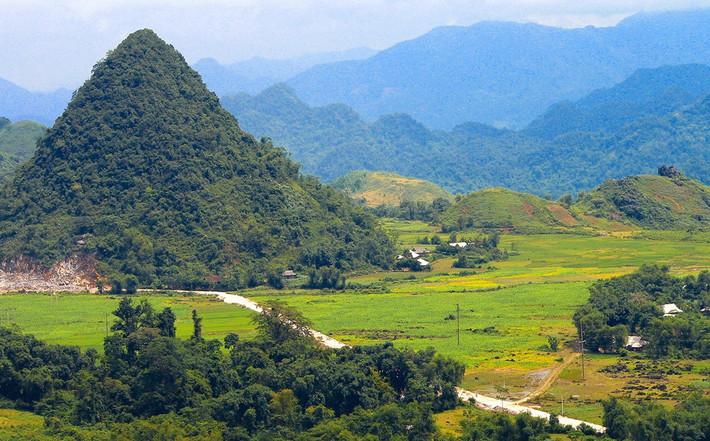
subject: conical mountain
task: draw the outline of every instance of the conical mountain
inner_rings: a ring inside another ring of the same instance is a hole
[[[287,267],[333,265],[347,269],[369,264],[386,265],[391,243],[373,220],[342,196],[310,177],[303,177],[284,151],[273,147],[268,140],[258,141],[243,131],[178,52],[147,29],[133,33],[93,69],[91,78],[79,89],[61,117],[38,144],[37,153],[2,190],[0,205],[0,260],[21,255],[39,260],[45,266],[78,252],[96,257],[100,275],[136,274],[143,284],[176,286],[201,285],[207,275],[221,275],[227,286],[236,287]]]

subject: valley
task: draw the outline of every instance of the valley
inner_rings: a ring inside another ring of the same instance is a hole
[[[709,10],[634,15],[606,28],[563,29],[533,24],[482,22],[468,27],[448,26],[380,51],[365,49],[308,56],[282,62],[258,59],[223,66],[211,58],[197,63],[209,74],[201,76],[179,51],[148,28],[135,31],[99,60],[58,118],[33,112],[52,109],[67,92],[28,94],[0,80],[0,232],[0,439],[90,440],[365,441],[701,440],[710,437],[710,192],[707,119],[710,115],[710,47],[703,38]],[[240,80],[253,96],[237,90]]]

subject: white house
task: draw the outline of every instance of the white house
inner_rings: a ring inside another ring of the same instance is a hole
[[[628,336],[626,344],[626,348],[630,350],[641,350],[648,342],[644,340],[639,336]]]
[[[667,304],[662,305],[663,313],[664,316],[674,316],[679,313],[680,313],[684,312],[679,308],[678,308],[676,304],[673,303]]]

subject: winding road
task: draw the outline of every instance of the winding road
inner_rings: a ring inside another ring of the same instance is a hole
[[[481,395],[461,388],[457,388],[458,396],[464,401],[475,400],[476,406],[482,409],[491,411],[504,412],[512,414],[527,413],[534,417],[550,420],[550,413],[522,405],[520,404],[546,391],[565,367],[575,359],[577,354],[567,360],[550,371],[543,382],[532,393],[521,399],[514,402]],[[214,295],[226,303],[235,304],[256,312],[260,313],[264,310],[259,304],[245,297],[218,291],[172,291],[176,292],[192,292],[197,294]],[[601,433],[606,431],[605,427],[597,424],[561,416],[557,416],[559,423],[577,428],[583,424],[588,426]],[[310,329],[311,334],[326,347],[335,348],[349,347],[348,345],[315,330]]]

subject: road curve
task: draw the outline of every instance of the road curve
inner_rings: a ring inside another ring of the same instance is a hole
[[[540,410],[518,404],[515,402],[507,401],[496,398],[484,396],[461,388],[457,388],[458,397],[465,401],[474,400],[477,407],[489,411],[504,412],[514,414],[527,413],[534,417],[541,418],[549,420],[550,414]],[[256,312],[260,313],[264,310],[259,304],[245,297],[218,291],[191,291],[173,290],[173,292],[178,292],[193,293],[207,295],[214,295],[226,303],[231,304],[235,304]],[[583,424],[589,426],[598,432],[602,433],[606,431],[605,427],[600,425],[584,421],[561,416],[558,416],[559,423],[563,425],[568,425],[576,428]],[[313,329],[309,329],[312,335],[325,346],[332,348],[350,347],[349,346],[333,338]]]

